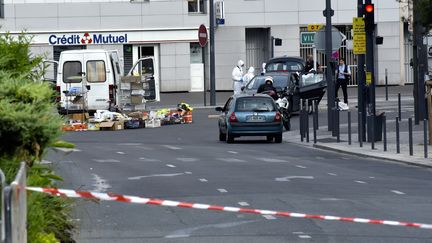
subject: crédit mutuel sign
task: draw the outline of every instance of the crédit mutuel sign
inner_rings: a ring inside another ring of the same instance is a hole
[[[120,35],[114,34],[100,34],[102,33],[95,34],[91,34],[87,32],[82,34],[58,34],[60,35],[53,34],[48,37],[48,41],[50,45],[76,45],[99,44],[123,44],[128,43],[128,35],[125,33]]]

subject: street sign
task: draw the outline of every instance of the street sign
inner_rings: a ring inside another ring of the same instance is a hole
[[[320,30],[316,32],[315,33],[314,44],[317,50],[320,51],[325,51],[326,40],[325,35],[325,31],[326,27],[325,27]],[[334,27],[332,27],[332,51],[337,51],[341,46],[342,42],[344,39],[344,35],[338,30]],[[346,35],[345,38],[346,40]]]
[[[313,32],[320,30],[324,25],[322,24],[309,24],[307,27],[308,31]]]
[[[225,13],[224,2],[222,1],[218,1],[215,3],[216,7],[216,11],[215,15],[217,24],[220,25],[224,25],[225,23]]]
[[[365,26],[365,22],[363,17],[358,17],[360,18],[353,18],[353,53],[356,55],[366,54],[366,39]]]
[[[303,44],[314,44],[314,40],[315,32],[301,32],[300,35],[300,43]]]
[[[198,36],[199,44],[201,47],[205,47],[207,43],[208,39],[208,37],[207,28],[203,24],[199,26]]]

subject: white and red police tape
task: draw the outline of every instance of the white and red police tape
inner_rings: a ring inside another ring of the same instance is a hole
[[[122,202],[140,204],[146,204],[171,207],[191,208],[196,209],[242,213],[265,215],[272,215],[284,217],[303,218],[324,220],[349,222],[380,225],[399,226],[427,229],[432,229],[432,224],[415,223],[411,222],[405,222],[385,220],[358,218],[343,217],[323,215],[319,215],[299,213],[279,211],[265,210],[231,207],[194,203],[173,201],[169,200],[156,199],[108,193],[104,193],[84,191],[79,191],[63,189],[32,187],[27,187],[27,190],[46,193],[56,196],[59,196],[71,198],[83,198]]]

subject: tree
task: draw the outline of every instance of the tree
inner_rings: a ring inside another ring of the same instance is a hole
[[[425,29],[425,33],[430,32],[428,31],[432,29],[432,0],[415,0],[414,9],[414,15],[419,15],[416,17],[419,22]]]

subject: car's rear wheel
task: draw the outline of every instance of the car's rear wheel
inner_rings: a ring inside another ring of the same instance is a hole
[[[282,133],[278,134],[275,136],[275,143],[282,143]]]
[[[234,141],[234,136],[232,134],[228,133],[227,136],[227,143],[233,143]]]
[[[268,142],[272,142],[274,138],[273,136],[269,135],[266,137],[266,141]]]
[[[226,140],[226,136],[227,138],[226,134],[221,131],[219,131],[219,141],[221,141],[225,142]]]

